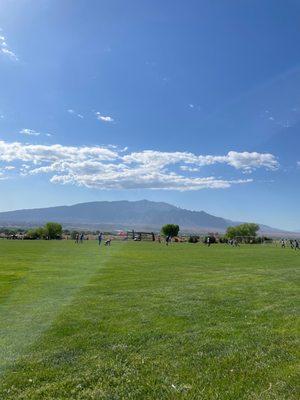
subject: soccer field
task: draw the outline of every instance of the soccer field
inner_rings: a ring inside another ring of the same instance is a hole
[[[0,399],[60,399],[204,399],[210,400],[299,399],[297,367],[299,356],[299,318],[299,280],[300,252],[265,245],[234,248],[217,244],[208,248],[201,244],[173,244],[168,247],[159,243],[114,242],[111,247],[99,247],[96,242],[87,242],[81,245],[66,241],[4,241],[0,242]]]

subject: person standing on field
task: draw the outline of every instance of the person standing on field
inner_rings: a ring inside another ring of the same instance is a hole
[[[80,238],[80,242],[82,245],[84,238],[84,233],[81,233]]]
[[[102,240],[102,232],[100,232],[98,236],[98,243],[100,247]]]

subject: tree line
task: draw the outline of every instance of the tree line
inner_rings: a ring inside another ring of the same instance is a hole
[[[63,231],[62,226],[61,224],[54,222],[47,222],[43,227],[39,227],[31,229],[27,231],[26,236],[30,239],[46,239],[48,240],[61,239]]]
[[[253,242],[257,242],[257,235],[260,228],[258,224],[252,223],[246,223],[235,226],[228,227],[225,234],[221,236],[220,241],[222,242],[226,242],[229,240],[237,238],[244,238],[244,241]],[[161,232],[164,236],[173,237],[177,237],[180,229],[179,225],[173,224],[167,224],[162,227]],[[191,243],[195,243],[199,242],[200,237],[195,235],[191,235],[188,241]],[[205,243],[209,236],[210,243],[215,243],[216,239],[214,235],[209,235],[205,237]]]
[[[5,228],[0,229],[0,233],[8,234],[23,233],[27,239],[45,239],[50,240],[57,239],[61,239],[63,234],[63,229],[61,224],[54,222],[48,222],[42,227],[38,227],[27,230],[16,229],[12,230]],[[260,226],[254,223],[245,223],[235,226],[228,227],[225,234],[220,237],[220,242],[223,242],[240,237],[247,238],[255,243]],[[178,236],[180,229],[179,225],[175,224],[166,224],[161,229],[161,234],[166,237],[173,238]],[[191,235],[188,241],[191,243],[197,243],[201,237],[195,235]],[[214,235],[209,235],[205,238],[210,237],[210,242],[213,243],[216,241]],[[76,231],[71,232],[65,231],[66,234],[70,234],[71,238],[76,235]]]

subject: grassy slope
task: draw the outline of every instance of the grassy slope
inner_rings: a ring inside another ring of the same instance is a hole
[[[208,248],[201,245],[175,244],[169,247],[150,243],[113,243],[111,248],[98,248],[95,241],[77,246],[70,242],[16,242],[0,241],[0,399],[196,399],[281,399],[298,399],[297,386],[297,299],[299,292],[296,279],[299,275],[300,253],[266,246],[251,246],[234,249],[220,245]]]

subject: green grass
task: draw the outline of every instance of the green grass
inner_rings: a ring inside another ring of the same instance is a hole
[[[245,246],[235,249],[220,244],[207,249],[204,245],[174,244],[169,247],[155,243],[113,243],[111,248],[98,247],[95,241],[76,246],[71,242],[26,242],[0,241],[0,400],[38,399],[127,399],[195,399],[212,400],[299,399],[298,374],[297,365],[299,358],[299,321],[298,316],[300,252],[268,246]]]

